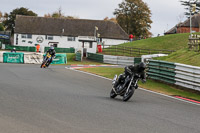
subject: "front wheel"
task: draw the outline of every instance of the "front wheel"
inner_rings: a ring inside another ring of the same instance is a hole
[[[113,88],[110,93],[110,98],[114,98],[118,95],[113,91]]]
[[[40,67],[43,68],[45,65],[45,63],[44,60]]]
[[[134,93],[135,89],[136,88],[132,87],[128,90],[129,91],[125,93],[123,97],[123,101],[127,101],[131,98]]]

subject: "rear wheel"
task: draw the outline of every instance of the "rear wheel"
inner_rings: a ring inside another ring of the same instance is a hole
[[[41,68],[45,68],[47,63],[47,60],[44,60],[41,65]]]
[[[40,67],[43,68],[45,66],[45,62],[43,62]]]
[[[131,98],[134,93],[135,89],[136,88],[132,87],[128,90],[129,91],[125,93],[123,97],[123,101],[127,101]]]
[[[110,98],[114,98],[118,95],[114,92],[113,88],[110,93]]]

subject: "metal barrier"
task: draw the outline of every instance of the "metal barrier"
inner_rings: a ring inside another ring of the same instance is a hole
[[[89,53],[87,53],[87,59],[94,60],[92,61],[102,62],[103,64],[104,57],[103,59],[103,55],[99,54]]]
[[[122,56],[118,56],[104,55],[104,59],[103,62],[106,63],[113,64],[128,65],[133,65],[134,63],[134,57],[128,57]]]
[[[162,81],[173,84],[175,83],[175,64],[173,63],[161,61],[151,60],[150,59],[148,65],[148,69],[147,73],[148,77],[153,79]]]
[[[169,62],[163,61],[153,60],[149,60],[147,74],[149,78],[157,80],[162,81],[180,86],[191,89],[200,91],[200,67],[198,67],[187,65],[176,63]]]
[[[87,58],[94,61],[105,63],[112,64],[127,65],[133,65],[137,63],[141,62],[141,58],[128,57],[124,56],[118,56],[104,55],[91,53],[87,53]]]
[[[76,57],[75,60],[78,61],[82,61],[82,56],[81,51],[77,51],[76,53]]]
[[[175,73],[176,73],[175,77],[176,83],[174,84],[184,87],[189,88],[191,89],[200,91],[200,67],[198,67],[187,65],[176,63],[175,62],[176,68]]]

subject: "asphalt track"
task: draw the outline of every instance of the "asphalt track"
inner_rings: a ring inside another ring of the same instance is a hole
[[[109,95],[111,87],[111,81],[98,77],[63,68],[65,66],[50,66],[50,68],[44,69],[39,68],[39,65],[11,64],[6,64],[0,63],[0,133],[104,133],[184,133],[200,133],[200,106],[198,105],[188,103],[138,89],[130,101],[124,102],[119,98],[110,100]]]

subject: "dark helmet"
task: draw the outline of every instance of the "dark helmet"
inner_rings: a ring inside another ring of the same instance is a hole
[[[141,72],[145,70],[146,66],[144,62],[140,62],[139,65],[139,72]]]

